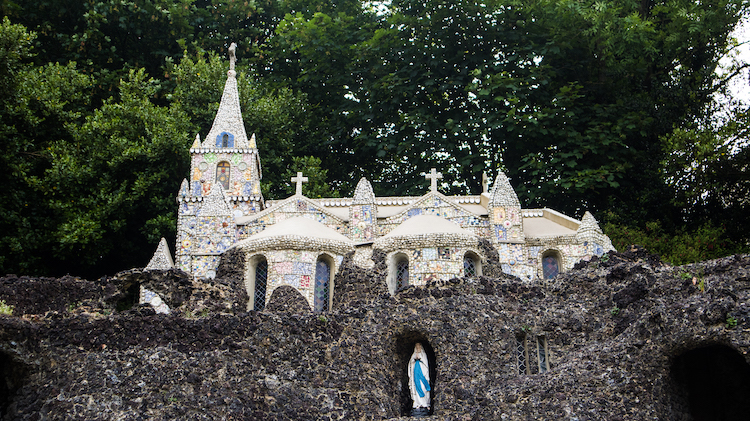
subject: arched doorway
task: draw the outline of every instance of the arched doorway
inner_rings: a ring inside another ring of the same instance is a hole
[[[689,413],[694,421],[722,421],[747,420],[750,415],[750,367],[742,355],[730,347],[722,345],[711,345],[688,351],[675,358],[672,365],[672,376],[676,384],[679,397],[675,400],[676,412]]]

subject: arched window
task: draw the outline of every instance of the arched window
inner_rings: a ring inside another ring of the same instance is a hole
[[[401,290],[409,285],[409,264],[408,259],[404,256],[400,256],[397,261],[396,266],[396,291]]]
[[[254,310],[259,311],[264,309],[265,305],[268,268],[268,264],[266,258],[261,258],[256,264],[255,268],[254,293]]]
[[[330,285],[330,275],[331,271],[329,262],[322,258],[319,258],[316,264],[314,298],[314,312],[321,312],[329,309]]]
[[[225,148],[229,148],[234,147],[234,134],[223,132],[216,136],[216,147]]]
[[[551,279],[559,274],[559,261],[557,256],[553,254],[546,254],[542,260],[542,265],[543,275],[544,279]]]
[[[229,188],[230,174],[230,165],[227,161],[222,161],[217,165],[216,174],[216,181],[222,185],[225,190]]]
[[[481,275],[481,269],[478,256],[472,252],[467,252],[464,256],[463,264],[464,270],[464,277],[470,277],[477,276]]]

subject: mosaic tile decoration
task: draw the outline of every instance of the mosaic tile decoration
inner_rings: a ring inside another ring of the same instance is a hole
[[[142,285],[140,288],[139,300],[139,304],[147,304],[153,307],[157,314],[170,314],[170,309],[166,303],[162,299],[158,294],[145,288]]]

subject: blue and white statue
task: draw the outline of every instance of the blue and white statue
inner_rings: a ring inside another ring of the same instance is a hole
[[[409,388],[411,397],[413,402],[411,416],[428,416],[431,404],[430,393],[430,378],[428,358],[421,343],[416,343],[408,365]]]

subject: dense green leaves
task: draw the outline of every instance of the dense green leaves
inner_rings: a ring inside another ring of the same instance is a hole
[[[747,111],[741,107],[723,124],[710,124],[712,95],[724,86],[714,70],[729,44],[728,35],[747,7],[741,0],[592,1],[552,0],[471,2],[467,0],[395,0],[388,3],[312,0],[270,1],[108,0],[68,3],[57,0],[30,0],[22,3],[3,2],[0,12],[37,33],[5,20],[0,31],[0,180],[6,192],[0,206],[0,271],[31,273],[100,273],[144,264],[159,236],[174,237],[174,192],[187,171],[187,149],[197,133],[205,136],[217,109],[227,69],[224,52],[230,42],[238,42],[238,81],[247,133],[255,132],[263,163],[263,194],[273,200],[294,192],[288,179],[300,169],[312,180],[304,189],[309,196],[348,195],[361,176],[369,177],[377,194],[420,194],[427,189],[421,174],[436,166],[444,175],[440,190],[446,193],[478,193],[483,170],[493,175],[501,168],[509,174],[525,207],[549,206],[575,216],[589,209],[609,222],[616,242],[627,237],[624,232],[659,236],[716,238],[714,250],[728,251],[747,243],[747,198]],[[722,229],[724,221],[734,221],[740,229]],[[704,250],[685,259],[714,255]]]

